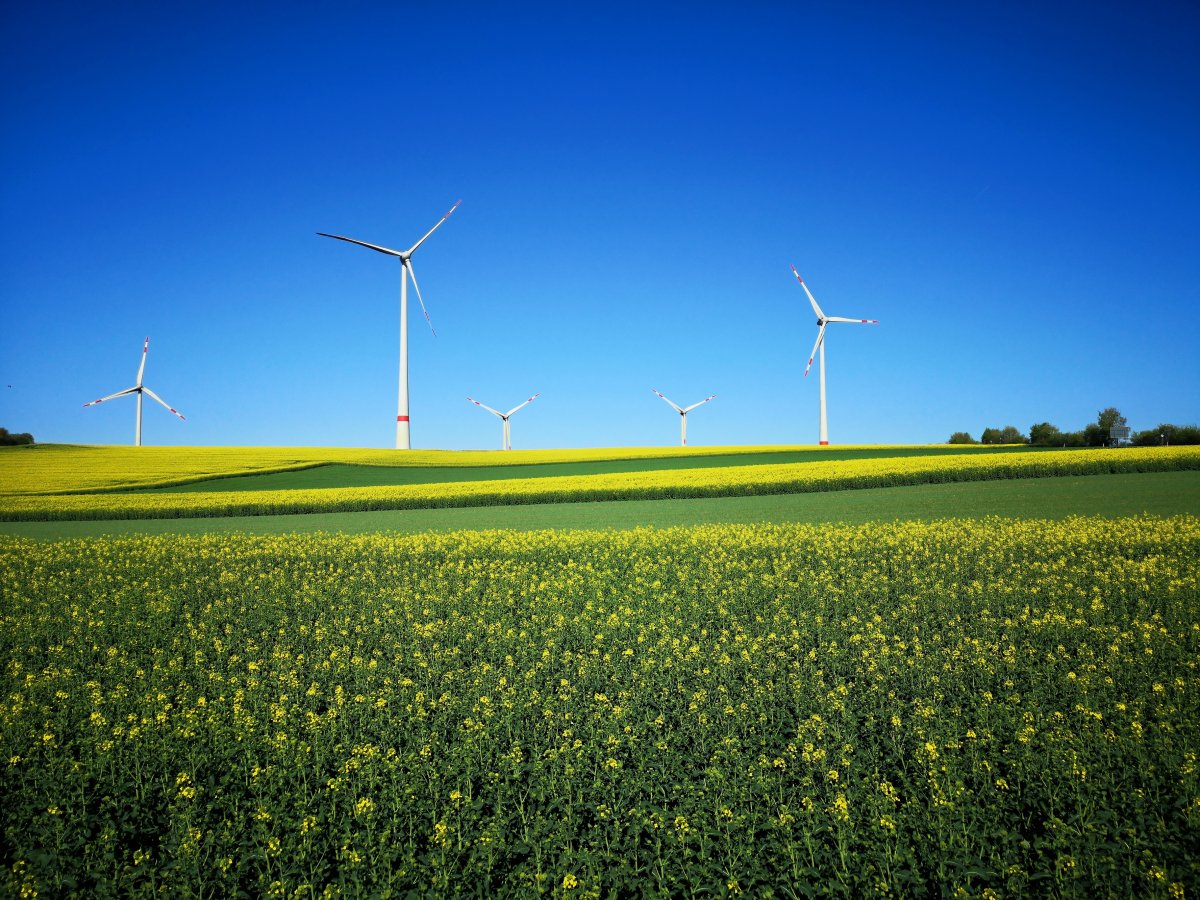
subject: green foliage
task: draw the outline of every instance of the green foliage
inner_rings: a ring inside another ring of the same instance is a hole
[[[1133,433],[1132,438],[1133,446],[1180,446],[1200,444],[1200,427],[1194,425],[1180,426],[1164,423],[1155,428]]]
[[[1183,896],[1200,889],[1200,648],[1193,623],[1200,598],[1200,520],[1184,518],[1008,523],[999,520],[830,528],[759,526],[592,533],[160,538],[52,543],[0,540],[1,695],[0,876],[6,895],[157,896],[728,896],[928,895]]]
[[[1005,444],[1021,444],[1028,443],[1028,438],[1023,434],[1016,427],[1011,425],[1007,425],[1000,431],[1000,443]]]
[[[1115,407],[1108,407],[1098,412],[1097,417],[1097,425],[1107,434],[1113,427],[1124,426],[1128,425],[1127,420]]]
[[[981,443],[988,444],[1003,444],[1007,445],[1028,443],[1029,439],[1014,426],[1008,425],[1001,429],[989,427],[984,429],[981,438]]]
[[[973,444],[977,443],[969,433],[960,431],[952,434],[949,439],[948,444]]]
[[[10,433],[6,428],[0,427],[0,446],[10,446],[31,445],[35,443],[33,436],[28,433],[20,433],[18,434]]]
[[[1045,447],[1062,446],[1064,442],[1062,433],[1057,427],[1048,422],[1043,422],[1030,426],[1029,441],[1031,445]]]
[[[1111,429],[1115,426],[1122,426],[1126,424],[1126,420],[1115,407],[1109,407],[1099,412],[1095,423],[1088,424],[1081,432],[1062,432],[1055,426],[1047,422],[1032,425],[1028,441],[1034,446],[1075,448],[1082,447],[1107,447],[1111,442]]]

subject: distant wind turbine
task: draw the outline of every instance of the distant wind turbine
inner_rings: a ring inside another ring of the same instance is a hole
[[[133,394],[137,395],[136,410],[135,446],[142,446],[142,410],[143,394],[147,394],[154,400],[180,419],[185,421],[185,416],[169,405],[150,389],[143,385],[143,377],[148,349],[149,338],[146,337],[140,364],[137,374],[135,386],[84,404],[84,408],[92,406],[120,397]]]
[[[714,399],[716,395],[712,395],[700,401],[685,408],[680,407],[655,389],[651,388],[653,392],[662,399],[679,413],[681,417],[681,446],[687,446],[687,414],[696,408]]]
[[[502,413],[471,398],[467,398],[470,402],[500,418],[503,424],[502,429],[502,450],[512,450],[511,441],[510,418],[517,411],[535,400],[540,395],[540,391],[506,413]]]
[[[817,317],[818,334],[804,374],[806,378],[819,348],[820,356],[820,445],[828,445],[825,362],[825,350],[823,340],[827,324],[831,322],[838,323],[867,324],[875,325],[879,324],[878,320],[872,320],[827,316],[823,312],[793,264],[792,271],[805,292]]]
[[[444,223],[460,204],[460,199],[426,234],[406,251],[400,251],[343,236],[324,233],[317,234],[351,243],[400,259],[401,266],[399,394],[396,427],[396,449],[411,449],[410,418],[409,414],[407,288],[408,277],[412,279],[423,313],[435,337],[436,333],[420,293],[411,261],[412,254]]]

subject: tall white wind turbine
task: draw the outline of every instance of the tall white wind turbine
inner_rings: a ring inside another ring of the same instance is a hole
[[[436,333],[420,293],[411,261],[412,254],[444,223],[460,204],[460,199],[430,230],[406,251],[400,251],[343,236],[324,233],[318,235],[349,242],[400,259],[401,268],[400,311],[400,350],[398,400],[396,427],[396,449],[411,449],[409,405],[408,367],[408,319],[407,282],[410,277],[425,317],[435,337]]]
[[[512,450],[511,439],[510,418],[514,413],[535,400],[540,395],[539,391],[522,403],[505,413],[500,412],[479,402],[468,396],[468,400],[475,405],[489,412],[502,420],[502,450]]]
[[[147,355],[149,338],[146,336],[135,385],[129,388],[84,404],[84,408],[92,406],[120,397],[128,395],[136,395],[136,409],[135,446],[142,446],[142,410],[143,394],[147,394],[166,409],[180,419],[185,421],[185,416],[169,405],[150,389],[143,384],[143,378]]]
[[[792,271],[805,292],[817,317],[818,334],[804,373],[806,378],[819,349],[820,360],[820,446],[828,445],[827,409],[826,404],[825,349],[823,341],[827,324],[831,322],[838,323],[864,324],[875,325],[879,324],[878,320],[857,319],[841,317],[826,316],[821,309],[793,264]]]
[[[714,399],[716,395],[712,395],[704,399],[685,408],[682,408],[656,390],[652,388],[653,392],[678,412],[681,417],[681,446],[687,446],[687,414],[696,408]]]

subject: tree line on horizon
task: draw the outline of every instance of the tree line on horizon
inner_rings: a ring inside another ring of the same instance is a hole
[[[1047,447],[1103,447],[1116,445],[1111,435],[1112,428],[1127,426],[1127,419],[1114,407],[1109,407],[1097,413],[1097,420],[1079,431],[1065,432],[1047,421],[1032,425],[1027,435],[1011,424],[1002,428],[986,427],[977,441],[969,432],[954,432],[949,439],[949,444],[1022,444]],[[1133,433],[1126,443],[1136,446],[1187,445],[1200,445],[1200,427],[1193,425],[1180,426],[1163,422],[1156,427]]]
[[[18,434],[10,433],[6,428],[0,427],[0,446],[30,445],[35,443],[33,436],[28,433],[20,433]]]

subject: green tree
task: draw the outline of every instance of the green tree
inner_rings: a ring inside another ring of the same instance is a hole
[[[1006,444],[1022,444],[1027,443],[1027,438],[1015,426],[1009,425],[1001,429],[999,443]]]
[[[959,431],[952,434],[949,439],[948,444],[973,444],[977,443],[968,432]]]
[[[1001,443],[1001,433],[1000,429],[989,427],[983,430],[980,441],[984,444],[996,444]]]
[[[1094,447],[1101,447],[1106,446],[1110,443],[1109,430],[1098,423],[1090,423],[1083,429],[1083,442],[1085,446]]]
[[[1048,422],[1043,422],[1031,426],[1029,440],[1032,445],[1039,446],[1058,446],[1064,443],[1063,436],[1057,427]]]
[[[1178,426],[1167,423],[1162,423],[1156,427],[1135,433],[1131,438],[1135,446],[1157,446],[1164,445],[1171,446],[1200,444],[1200,427],[1194,426]]]
[[[5,428],[0,427],[0,446],[29,445],[35,443],[33,436],[28,433],[12,434]]]
[[[1088,443],[1093,446],[1105,446],[1113,442],[1112,429],[1116,427],[1123,427],[1127,425],[1127,419],[1114,407],[1109,407],[1097,412],[1097,427],[1095,431],[1090,433]],[[1092,439],[1102,436],[1098,443],[1092,443]],[[1088,432],[1091,426],[1084,430]]]

